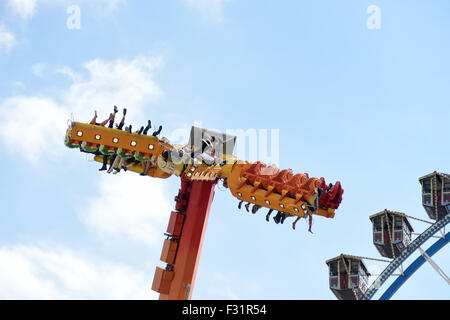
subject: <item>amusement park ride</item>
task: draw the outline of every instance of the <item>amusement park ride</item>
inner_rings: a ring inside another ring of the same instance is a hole
[[[373,226],[373,243],[381,255],[392,260],[383,260],[342,254],[325,262],[329,268],[329,287],[339,300],[370,300],[386,280],[391,276],[399,276],[379,298],[383,300],[390,299],[395,293],[411,276],[417,270],[427,261],[450,286],[450,279],[430,257],[445,246],[450,240],[450,232],[445,233],[445,227],[450,221],[450,175],[434,171],[435,172],[419,178],[422,188],[422,200],[423,206],[430,219],[436,220],[435,223],[409,216],[403,213],[389,210],[385,210],[369,217]],[[390,263],[369,287],[368,280],[370,275],[362,259],[386,262]],[[431,224],[432,225],[421,234],[415,234],[408,218]],[[403,271],[403,264],[410,255],[417,250],[422,254]],[[420,248],[426,241],[432,239],[439,230],[441,234],[436,242],[425,251]],[[400,270],[400,274],[393,274],[396,269]],[[418,235],[413,242],[412,235]]]
[[[300,218],[309,218],[310,224],[313,214],[333,219],[342,199],[343,190],[339,182],[327,185],[324,178],[309,177],[306,173],[294,174],[291,169],[280,170],[274,165],[267,166],[260,161],[253,163],[242,161],[232,155],[236,137],[209,130],[192,127],[188,145],[171,144],[166,138],[158,138],[157,134],[149,135],[119,129],[105,127],[106,120],[103,124],[88,124],[70,121],[65,137],[65,146],[96,155],[93,160],[110,165],[110,169],[136,172],[142,175],[165,179],[173,175],[181,177],[181,187],[175,199],[175,208],[171,213],[160,259],[167,264],[165,268],[156,267],[152,289],[160,294],[158,298],[173,300],[191,299],[201,250],[216,184],[221,181],[239,201],[239,209],[245,201],[245,209],[254,213],[263,207],[268,209],[266,221],[274,210],[278,213],[273,218],[276,223],[283,223],[287,217],[296,217],[292,228]],[[450,286],[450,280],[431,258],[450,241],[450,232],[445,234],[445,227],[450,221],[450,175],[434,172],[419,179],[422,187],[422,203],[429,217],[434,223],[386,209],[369,217],[373,225],[373,243],[382,256],[391,260],[371,258],[342,254],[325,262],[329,268],[329,287],[339,300],[369,300],[396,270],[400,270],[398,277],[379,299],[389,299],[425,262],[429,262]],[[364,259],[388,262],[388,265],[372,284],[368,284],[370,274],[364,263]],[[431,224],[423,233],[416,235],[408,218]],[[422,254],[404,270],[403,264],[417,249]],[[439,239],[425,251],[420,247],[433,237],[440,230]]]
[[[188,144],[183,146],[170,143],[167,139],[113,128],[101,125],[70,122],[65,137],[65,146],[86,152],[95,154],[94,160],[116,166],[116,170],[132,171],[142,175],[165,179],[173,175],[181,177],[181,187],[175,199],[175,210],[171,211],[160,260],[166,263],[165,269],[156,267],[152,288],[160,294],[159,299],[179,300],[191,298],[211,204],[213,199],[215,185],[221,180],[224,184],[239,201],[239,209],[245,201],[245,208],[254,213],[263,207],[269,209],[266,220],[274,210],[278,214],[273,218],[276,223],[283,223],[287,217],[297,217],[292,227],[301,218],[308,218],[311,224],[312,214],[332,218],[342,199],[343,190],[340,183],[327,184],[324,178],[309,177],[306,173],[294,174],[291,169],[281,170],[274,165],[267,166],[261,162],[252,163],[240,160],[232,155],[236,137],[217,132],[193,127]]]

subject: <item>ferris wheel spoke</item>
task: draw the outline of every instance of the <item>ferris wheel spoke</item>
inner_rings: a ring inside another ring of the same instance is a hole
[[[442,278],[446,281],[449,286],[450,284],[450,279],[445,273],[431,258],[420,246],[418,249],[421,254],[425,259]]]

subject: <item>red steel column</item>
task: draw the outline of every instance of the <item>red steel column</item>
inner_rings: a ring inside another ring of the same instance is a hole
[[[203,242],[207,225],[210,209],[214,194],[214,188],[217,181],[188,181],[184,180],[182,183],[189,183],[189,188],[183,226],[181,235],[179,239],[177,251],[174,264],[171,266],[173,271],[173,277],[170,283],[170,288],[167,294],[160,293],[159,300],[178,300],[191,299]]]

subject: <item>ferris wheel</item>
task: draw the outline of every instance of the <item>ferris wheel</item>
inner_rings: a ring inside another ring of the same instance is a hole
[[[419,178],[422,188],[422,201],[424,208],[432,222],[407,215],[403,213],[386,209],[369,217],[373,226],[373,242],[379,253],[390,260],[357,256],[342,254],[326,261],[329,268],[329,283],[331,291],[341,300],[371,300],[391,276],[398,276],[382,294],[380,300],[390,299],[398,290],[425,262],[429,262],[446,283],[450,286],[450,279],[442,269],[430,258],[450,242],[450,232],[446,233],[445,228],[450,221],[450,175],[434,171],[435,172]],[[371,275],[364,263],[363,260],[373,260],[389,263],[371,284],[368,283]],[[409,220],[414,220],[430,224],[428,228],[421,233],[415,233]],[[405,268],[403,266],[411,255],[418,251],[421,255]],[[422,246],[436,238],[435,242],[427,249],[423,251]]]

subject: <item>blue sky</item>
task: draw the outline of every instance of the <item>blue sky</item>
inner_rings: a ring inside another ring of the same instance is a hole
[[[85,155],[64,147],[62,142],[68,118],[88,122],[96,109],[105,118],[114,105],[128,108],[129,121],[136,128],[151,118],[154,125],[163,125],[163,135],[178,143],[193,123],[220,130],[279,130],[279,166],[334,181],[341,181],[346,193],[334,219],[315,218],[312,235],[302,220],[293,231],[289,224],[266,223],[263,212],[253,215],[237,210],[237,202],[226,189],[217,188],[202,252],[193,299],[336,299],[328,288],[326,260],[342,253],[373,257],[380,257],[371,242],[371,227],[368,216],[386,208],[422,218],[426,216],[420,202],[420,188],[417,178],[433,171],[449,172],[446,118],[450,117],[449,1],[330,1],[182,0],[161,1],[103,0],[7,0],[0,2],[0,155],[4,162],[0,182],[0,298],[48,298],[153,299],[158,296],[150,290],[155,266],[164,266],[159,257],[169,214],[180,183],[176,176],[164,181],[122,173],[114,176],[98,172],[99,164],[87,160]],[[448,285],[427,264],[394,297],[398,299],[449,299]],[[370,4],[381,9],[381,28],[373,31],[366,26]],[[80,29],[68,29],[66,9],[73,4],[80,8]],[[433,258],[448,274],[450,261],[446,247]],[[374,272],[382,270],[383,265],[367,260]],[[425,230],[426,224],[412,223],[417,231]]]

